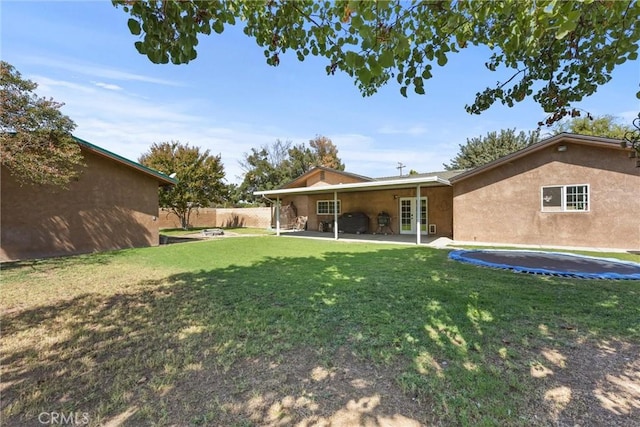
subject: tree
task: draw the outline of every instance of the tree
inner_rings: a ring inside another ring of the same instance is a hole
[[[559,123],[554,126],[553,133],[556,134],[566,132],[584,135],[589,135],[623,140],[626,134],[634,129],[631,126],[619,123],[617,118],[611,115],[606,115],[595,117],[587,116],[574,118],[569,121]]]
[[[303,144],[291,147],[288,152],[289,157],[284,167],[289,169],[289,174],[292,179],[305,173],[317,166],[321,166],[343,171],[345,167],[338,155],[338,150],[329,137],[318,135],[310,141],[308,147]]]
[[[331,168],[342,171],[345,169],[345,165],[341,161],[338,156],[338,150],[331,140],[325,136],[317,135],[315,138],[309,141],[310,146],[314,157],[313,162],[313,166],[322,166]]]
[[[21,184],[50,184],[65,187],[71,180],[79,175],[83,159],[79,146],[71,135],[76,125],[71,119],[60,112],[62,104],[50,99],[40,98],[34,92],[38,85],[30,80],[24,80],[21,75],[12,65],[2,61],[0,65],[0,93],[2,104],[0,111],[0,155],[1,165],[7,168]]]
[[[344,72],[352,77],[364,95],[370,95],[389,81],[396,80],[403,96],[410,87],[418,94],[425,94],[424,82],[432,77],[433,65],[444,66],[452,55],[473,47],[486,46],[491,52],[484,64],[489,70],[502,72],[498,83],[477,93],[474,103],[465,107],[469,113],[479,114],[498,101],[509,106],[530,96],[549,114],[547,126],[577,111],[571,105],[594,93],[598,87],[608,82],[614,69],[628,60],[636,60],[638,55],[640,3],[634,0],[606,1],[507,0],[491,2],[469,1],[344,1],[326,2],[273,0],[255,1],[235,0],[202,2],[194,0],[133,2],[129,0],[112,0],[114,5],[130,15],[128,26],[131,33],[138,37],[135,48],[155,63],[184,64],[196,59],[198,36],[224,32],[224,27],[242,21],[244,33],[263,47],[268,65],[278,66],[287,51],[293,51],[301,62],[310,55],[326,58],[326,73]]]
[[[445,170],[457,170],[474,168],[505,156],[539,141],[539,131],[529,132],[527,135],[524,131],[516,134],[515,129],[500,130],[500,133],[488,132],[486,137],[475,137],[467,140],[466,144],[459,146],[459,152],[449,165],[444,164]]]
[[[286,155],[291,145],[291,141],[282,142],[279,138],[271,146],[265,145],[258,149],[252,148],[250,153],[244,153],[244,160],[239,163],[245,173],[243,181],[240,186],[240,190],[246,202],[252,202],[256,200],[252,193],[259,190],[268,190],[276,188],[291,179],[288,169],[283,166],[286,160]]]
[[[281,165],[288,170],[288,174],[291,180],[292,179],[305,173],[315,166],[317,166],[317,157],[311,149],[311,148],[303,144],[292,146],[288,151],[289,157],[286,164]]]
[[[157,170],[168,175],[174,174],[178,181],[176,185],[159,188],[159,202],[161,207],[167,208],[180,219],[182,228],[188,229],[192,212],[200,207],[205,207],[223,200],[226,189],[223,181],[224,171],[220,155],[216,156],[209,155],[209,150],[200,153],[200,148],[194,147],[175,141],[170,142],[154,143],[148,152],[139,157],[139,162],[143,165]]]
[[[231,183],[226,186],[226,191],[225,202],[221,205],[226,208],[233,207],[248,207],[257,206],[252,203],[246,200],[242,191],[239,184]]]
[[[252,148],[251,153],[244,153],[244,158],[240,163],[241,168],[245,171],[244,179],[240,187],[241,192],[244,196],[245,201],[255,201],[253,191],[275,189],[318,166],[330,167],[339,170],[344,170],[344,165],[338,156],[338,149],[329,138],[319,135],[309,141],[309,147],[304,144],[294,145],[289,141],[276,140],[272,145],[264,145],[258,149]]]

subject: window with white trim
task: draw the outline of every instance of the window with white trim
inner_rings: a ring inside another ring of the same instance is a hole
[[[542,208],[542,212],[585,212],[589,211],[589,184],[583,184],[581,185],[547,186],[541,188]]]
[[[317,200],[317,215],[334,215],[334,200]],[[340,200],[337,200],[337,213],[340,214],[341,212],[341,205]]]

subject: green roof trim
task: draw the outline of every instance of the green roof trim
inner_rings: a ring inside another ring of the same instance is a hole
[[[160,183],[173,185],[177,184],[178,180],[160,172],[123,157],[110,151],[81,139],[73,135],[73,139],[82,147],[92,152],[138,170],[157,179]]]

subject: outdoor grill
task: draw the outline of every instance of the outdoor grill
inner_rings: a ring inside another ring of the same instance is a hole
[[[389,214],[383,211],[379,213],[377,217],[378,227],[376,233],[383,233],[385,228],[388,229],[393,235],[393,231],[391,227],[391,218]]]
[[[390,224],[390,216],[388,213],[384,212],[380,212],[377,217],[378,219],[378,226],[380,227],[389,226]]]

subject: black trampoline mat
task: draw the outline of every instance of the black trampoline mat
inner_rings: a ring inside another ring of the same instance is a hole
[[[631,262],[612,259],[591,257],[579,255],[550,252],[544,252],[509,250],[464,250],[451,252],[451,258],[460,261],[488,267],[508,269],[521,272],[589,277],[636,279],[640,279],[640,264]]]
[[[636,274],[640,274],[640,265],[633,265],[617,262],[613,260],[583,257],[579,256],[555,253],[544,253],[517,251],[484,251],[480,252],[471,252],[466,254],[467,257],[498,264],[507,264],[511,265],[537,269],[544,269],[558,271],[564,271],[574,273],[603,273]]]

